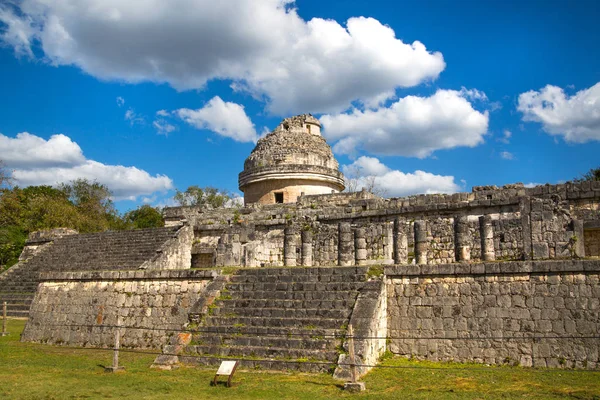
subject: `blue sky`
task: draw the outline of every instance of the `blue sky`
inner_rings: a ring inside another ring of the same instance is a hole
[[[284,116],[311,112],[323,121],[325,135],[344,171],[361,177],[374,176],[390,197],[423,192],[469,191],[473,185],[558,182],[571,179],[599,165],[600,137],[600,3],[593,1],[431,1],[409,2],[383,1],[302,1],[284,4],[279,0],[233,0],[217,6],[209,1],[179,0],[172,2],[93,0],[76,1],[22,0],[0,4],[0,158],[13,170],[19,184],[49,184],[78,177],[92,178],[108,185],[115,193],[121,211],[146,202],[155,205],[169,204],[175,188],[183,190],[189,185],[214,186],[238,193],[237,176],[257,137],[274,128]]]

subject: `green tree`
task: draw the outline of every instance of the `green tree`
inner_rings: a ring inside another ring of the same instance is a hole
[[[27,235],[23,230],[15,226],[11,226],[9,227],[0,227],[0,271],[15,264],[18,260],[26,241]]]
[[[187,188],[185,192],[176,191],[174,198],[177,203],[182,206],[209,206],[216,208],[225,207],[231,203],[232,197],[230,193],[226,190],[218,189],[210,186],[202,188],[194,185]]]
[[[144,205],[134,210],[130,211],[126,213],[123,219],[129,226],[135,229],[147,228],[160,227],[164,226],[164,221],[161,213],[158,208],[155,208],[148,205]]]
[[[6,168],[5,164],[1,159],[0,162],[0,187],[9,186],[12,184],[13,180],[11,171]]]
[[[600,181],[600,167],[596,168],[594,168],[590,169],[587,173],[583,174],[581,178],[577,178],[573,180],[576,182],[595,181]]]

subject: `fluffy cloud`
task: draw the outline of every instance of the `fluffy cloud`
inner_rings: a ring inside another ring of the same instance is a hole
[[[514,160],[514,155],[511,153],[507,151],[504,151],[500,153],[500,157],[503,159],[508,160]]]
[[[363,110],[354,109],[348,114],[324,115],[320,119],[324,127],[324,135],[327,139],[338,142],[334,145],[334,151],[343,154],[352,154],[359,146],[369,152],[378,154],[426,157],[436,150],[462,146],[473,147],[483,142],[489,123],[488,111],[478,112],[467,99],[486,100],[485,94],[475,90],[470,92],[464,89],[460,91],[448,90],[439,90],[430,97],[407,96],[393,103],[388,107],[371,110]]]
[[[33,56],[32,45],[39,44],[47,60],[55,65],[74,65],[97,78],[135,83],[146,81],[167,83],[180,90],[203,88],[207,81],[214,79],[230,80],[234,89],[244,91],[267,101],[271,113],[282,114],[303,110],[307,112],[338,112],[348,107],[354,99],[371,105],[390,95],[395,88],[415,86],[423,82],[436,79],[445,66],[442,53],[428,51],[422,42],[405,43],[397,38],[393,29],[372,18],[357,17],[348,19],[344,25],[332,20],[316,18],[306,21],[298,15],[291,0],[233,0],[225,1],[199,0],[177,0],[168,2],[160,0],[21,0],[18,7],[0,6],[0,22],[4,22],[1,39],[18,53]]]
[[[254,125],[250,119],[246,114],[243,106],[239,104],[231,102],[224,102],[220,97],[215,96],[202,108],[195,110],[185,108],[177,110],[174,113],[189,124],[199,129],[207,129],[223,136],[228,137],[241,142],[255,142],[257,139],[257,135]]]
[[[342,170],[351,183],[359,190],[363,187],[374,187],[374,191],[383,193],[386,197],[401,197],[415,194],[448,193],[453,193],[458,191],[462,188],[454,182],[454,177],[438,175],[418,170],[412,173],[405,173],[397,170],[393,170],[382,163],[376,158],[371,157],[361,156],[352,164],[343,166]]]
[[[600,140],[600,82],[589,88],[582,90],[571,96],[566,95],[563,89],[559,87],[548,85],[539,91],[530,91],[519,95],[517,109],[523,113],[523,121],[541,122],[543,130],[550,134],[563,136],[567,142],[584,143],[593,140]]]
[[[67,136],[61,134],[53,135],[47,140],[26,132],[17,134],[16,138],[11,138],[0,134],[0,157],[6,164],[12,168],[43,168],[68,166],[80,164],[86,161],[81,148]]]
[[[133,199],[138,196],[151,194],[155,192],[173,189],[173,183],[169,177],[162,175],[151,176],[148,172],[134,167],[128,167],[117,165],[106,165],[96,161],[85,158],[80,147],[68,137],[62,134],[54,135],[49,140],[27,133],[19,133],[14,139],[0,134],[0,153],[7,166],[14,170],[12,175],[18,185],[22,186],[39,185],[54,185],[71,181],[80,178],[86,179],[107,185],[117,200],[126,198]]]
[[[126,112],[124,116],[124,119],[129,122],[131,126],[132,126],[136,124],[142,124],[146,123],[144,117],[138,114],[131,108],[129,108]]]
[[[502,138],[500,138],[497,140],[505,144],[509,144],[512,136],[512,132],[506,129],[503,131],[503,135]]]

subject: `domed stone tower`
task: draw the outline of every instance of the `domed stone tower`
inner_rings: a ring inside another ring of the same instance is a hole
[[[307,195],[333,193],[341,191],[345,188],[344,178],[334,157],[330,147],[320,133],[321,126],[318,120],[309,114],[305,114],[284,119],[276,129],[260,140],[244,164],[244,171],[239,174],[239,189],[244,192],[244,199],[246,204],[254,203],[267,204],[295,202],[302,193]]]

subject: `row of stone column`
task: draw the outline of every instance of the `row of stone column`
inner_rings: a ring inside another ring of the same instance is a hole
[[[471,258],[471,250],[472,239],[469,227],[468,216],[457,216],[454,220],[455,248],[455,259],[459,262],[468,262]],[[495,260],[492,219],[489,215],[479,216],[479,225],[481,245],[481,259],[484,261],[490,261]],[[416,264],[426,264],[429,247],[429,243],[427,235],[426,221],[422,220],[414,221],[415,255]]]
[[[368,253],[365,227],[359,227],[353,230],[349,222],[340,222],[338,226],[338,265],[342,266],[361,265],[367,264],[367,257]],[[408,221],[397,219],[391,224],[385,224],[382,228],[382,234],[384,238],[384,258],[393,258],[394,264],[404,264],[408,262]],[[284,231],[284,266],[297,266],[298,253],[300,253],[300,265],[307,266],[313,266],[313,233],[309,230],[302,230],[301,235],[300,251],[298,251],[297,234],[293,227],[286,227]],[[471,258],[471,246],[472,240],[467,216],[458,216],[454,219],[455,253],[455,259],[459,262],[468,262]],[[415,220],[413,226],[414,232],[414,256],[417,264],[426,264],[430,245],[427,232],[427,225],[425,220]],[[481,242],[481,258],[485,261],[495,260],[492,220],[489,215],[479,216],[479,226]]]

